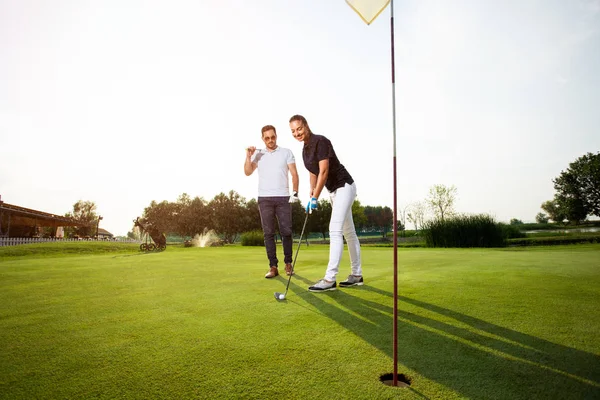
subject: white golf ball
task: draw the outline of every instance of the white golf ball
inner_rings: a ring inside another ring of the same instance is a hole
[[[285,295],[284,294],[280,294],[279,297],[280,301],[281,300],[285,299]]]

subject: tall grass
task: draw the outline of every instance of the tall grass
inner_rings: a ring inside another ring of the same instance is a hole
[[[494,218],[485,214],[477,215],[458,215],[445,220],[437,219],[426,223],[424,229],[424,235],[426,247],[505,247],[508,234],[506,226],[495,222]]]

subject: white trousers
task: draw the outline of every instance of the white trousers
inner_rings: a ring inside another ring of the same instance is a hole
[[[329,226],[330,244],[330,250],[329,261],[325,277],[329,281],[335,281],[338,273],[344,247],[343,237],[347,242],[350,258],[352,275],[362,275],[362,271],[360,249],[360,244],[356,233],[352,215],[352,205],[356,196],[356,186],[354,182],[352,185],[347,184],[343,187],[338,189],[330,194],[332,206],[332,212]]]

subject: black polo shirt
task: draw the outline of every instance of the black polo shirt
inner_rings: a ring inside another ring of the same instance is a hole
[[[320,171],[319,166],[319,161],[329,159],[329,171],[325,186],[329,192],[333,192],[347,183],[352,184],[354,180],[345,168],[339,161],[336,155],[330,140],[324,136],[311,133],[309,142],[304,144],[303,151],[303,158],[304,164],[308,171],[318,176]]]

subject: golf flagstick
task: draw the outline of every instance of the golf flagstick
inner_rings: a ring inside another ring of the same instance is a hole
[[[283,300],[286,298],[289,287],[294,271],[296,261],[302,241],[302,239],[308,219],[309,213],[307,212],[299,240],[298,245],[295,256],[293,262],[291,271],[286,287],[285,293],[283,293],[275,292],[274,295],[277,300]]]

